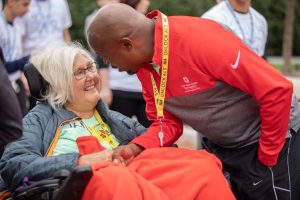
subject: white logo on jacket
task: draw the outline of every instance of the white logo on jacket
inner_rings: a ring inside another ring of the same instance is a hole
[[[184,90],[185,93],[190,93],[196,91],[198,91],[200,88],[198,84],[198,82],[191,82],[191,81],[188,77],[184,76],[183,78],[182,76],[182,79],[184,83],[184,84],[181,85],[181,86]]]
[[[231,66],[233,69],[237,69],[238,67],[239,62],[240,58],[240,49],[238,52],[237,58],[234,64],[231,64]]]
[[[183,81],[186,83],[189,83],[190,81],[187,77],[183,77]]]

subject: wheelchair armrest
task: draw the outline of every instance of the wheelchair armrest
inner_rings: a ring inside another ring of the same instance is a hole
[[[60,182],[62,180],[56,179],[48,179],[34,183],[30,186],[27,188],[20,189],[19,191],[16,191],[13,193],[12,200],[39,200],[46,200],[51,199],[51,194],[56,191],[59,190]]]
[[[70,176],[71,172],[69,170],[63,169],[58,171],[53,175],[54,180],[55,179],[58,179],[63,181],[64,180],[69,176]]]
[[[16,189],[13,193],[7,200],[64,200],[69,199],[76,200],[80,200],[86,187],[92,176],[92,169],[88,166],[81,166],[77,167],[71,172],[67,170],[61,170],[55,173],[52,178],[34,182],[30,181],[26,182],[26,184]]]
[[[53,200],[62,200],[69,199],[76,200],[80,200],[86,187],[90,180],[93,174],[91,167],[87,166],[79,166],[81,167],[76,167],[71,173],[65,180],[61,186],[59,190],[54,196]]]

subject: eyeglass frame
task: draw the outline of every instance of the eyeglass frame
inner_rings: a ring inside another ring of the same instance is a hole
[[[73,72],[72,74],[75,78],[76,80],[80,80],[86,77],[87,73],[87,71],[91,73],[94,73],[98,71],[98,66],[96,62],[93,62],[89,64],[85,69],[81,68]],[[82,74],[76,74],[79,73],[82,72]]]

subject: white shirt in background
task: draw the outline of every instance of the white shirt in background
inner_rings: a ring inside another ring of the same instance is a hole
[[[119,72],[118,69],[115,69],[111,67],[109,67],[109,83],[110,87],[112,90],[116,90],[132,92],[142,92],[142,87],[140,82],[135,74],[134,75],[130,75],[126,73],[128,72]]]
[[[1,32],[0,37],[0,45],[2,49],[4,58],[6,62],[13,61],[19,59],[23,57],[22,51],[22,47],[21,34],[20,27],[16,24],[15,23],[11,24],[7,21],[2,11],[1,10],[0,17],[0,28]],[[18,80],[21,74],[21,71],[16,71],[16,72],[9,74],[9,79],[12,81]]]
[[[242,40],[247,44],[249,48],[250,48],[260,56],[263,56],[265,51],[265,47],[267,39],[268,30],[266,19],[259,13],[254,9],[250,6],[249,12],[244,14],[234,11],[227,0],[226,0],[216,5],[202,15],[202,18],[210,19],[215,21],[228,27]]]
[[[63,31],[66,29],[70,28],[72,24],[71,17],[67,1],[65,0],[31,0],[29,11],[22,17],[17,19],[17,23],[19,23],[22,27],[23,40],[24,40],[23,46],[25,55],[29,55],[34,50],[43,48],[50,44],[64,42]]]

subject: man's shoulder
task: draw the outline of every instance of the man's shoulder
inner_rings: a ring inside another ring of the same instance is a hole
[[[67,0],[49,0],[51,3],[51,5],[55,5],[55,7],[60,8],[57,6],[64,6],[68,5],[68,4]]]
[[[250,7],[250,10],[253,15],[253,17],[257,19],[258,21],[262,22],[267,23],[267,22],[264,16],[252,7]]]
[[[222,2],[214,6],[203,14],[201,17],[203,18],[210,19],[222,19],[222,17],[228,13],[228,8],[227,10],[225,2]]]

